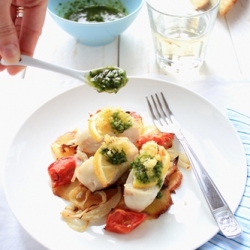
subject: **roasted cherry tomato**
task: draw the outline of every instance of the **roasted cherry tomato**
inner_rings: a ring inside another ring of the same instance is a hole
[[[51,164],[48,168],[48,172],[50,176],[53,186],[54,187],[60,186],[70,182],[73,176],[76,166],[76,161],[74,157],[72,156],[68,156],[70,157],[64,157],[60,158]]]
[[[106,222],[105,230],[116,233],[123,234],[129,233],[142,223],[147,217],[148,216],[144,213],[137,212],[120,209],[116,208],[118,209],[113,209],[108,216]]]
[[[174,134],[170,133],[158,133],[154,134],[151,134],[142,136],[138,139],[137,144],[138,148],[141,148],[143,144],[149,141],[154,141],[159,145],[163,146],[166,150],[167,149],[171,147],[172,147],[173,140],[174,138]]]

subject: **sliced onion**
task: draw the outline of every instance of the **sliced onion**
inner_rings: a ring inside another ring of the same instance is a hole
[[[83,214],[82,218],[86,220],[93,221],[91,220],[96,220],[102,218],[108,214],[111,210],[112,208],[116,207],[119,202],[121,198],[121,193],[122,195],[121,189],[119,186],[117,189],[117,193],[108,201],[104,203],[99,204],[96,208],[89,211]]]
[[[183,153],[179,152],[172,148],[170,148],[166,151],[169,153],[171,160],[172,160],[178,156],[179,156],[178,163],[178,165],[184,168],[189,169],[191,168],[190,162],[188,158],[185,153]]]
[[[80,210],[78,210],[75,206],[69,205],[61,212],[62,217],[64,220],[68,225],[70,227],[76,231],[81,232],[85,231],[87,229],[89,221],[82,219],[81,218],[84,211]]]
[[[107,201],[107,197],[105,192],[103,191],[98,191],[94,193],[91,193],[91,191],[85,187],[83,186],[77,186],[76,188],[72,189],[69,193],[68,197],[70,202],[76,207],[81,210],[92,209],[101,204],[106,202]],[[93,205],[90,208],[86,206],[86,203],[92,201]],[[95,198],[93,196],[94,194]],[[78,200],[81,199],[80,201]]]
[[[68,225],[70,227],[74,230],[80,232],[82,232],[86,230],[88,226],[89,222],[89,221],[78,218],[64,218],[64,219]]]
[[[78,148],[77,147],[76,158],[77,162],[77,166],[79,166],[88,159],[88,157],[86,153],[82,151]]]
[[[121,198],[122,193],[120,187],[117,187],[117,192],[110,200],[106,201],[107,200],[105,192],[101,191],[99,193],[102,197],[102,202],[99,204],[90,208],[88,208],[85,210],[81,210],[79,209],[75,206],[73,204],[66,207],[65,208],[61,213],[62,217],[71,228],[77,231],[81,232],[86,230],[88,225],[90,221],[92,221],[105,217],[112,209],[112,208],[116,207],[119,202]]]

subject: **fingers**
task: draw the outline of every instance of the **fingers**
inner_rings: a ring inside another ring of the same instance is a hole
[[[20,55],[19,43],[14,23],[13,22],[11,14],[10,16],[11,4],[11,0],[6,0],[4,1],[0,1],[0,9],[1,13],[0,18],[0,58],[2,58],[7,61],[7,62],[12,63],[18,62]],[[2,70],[6,67],[0,65],[0,70]]]
[[[19,0],[18,5],[24,8],[23,13],[20,18],[16,16],[17,5],[12,5],[10,4],[18,2],[14,0],[0,0],[0,58],[2,57],[4,60],[10,63],[15,63],[19,61],[20,57],[20,52],[26,55],[33,56],[36,45],[41,34],[43,25],[44,23],[47,5],[47,0]],[[8,66],[7,69],[10,74],[15,74],[19,72],[24,67]],[[6,67],[0,64],[0,71]]]
[[[32,4],[30,5],[26,4],[24,11],[20,33],[19,37],[21,52],[32,57],[33,54],[39,38],[42,32],[43,25],[44,23],[47,6],[47,0],[32,0],[28,1],[26,0],[26,2],[30,2]]]

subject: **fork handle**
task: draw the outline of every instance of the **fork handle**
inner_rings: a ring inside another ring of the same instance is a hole
[[[232,212],[224,199],[217,188],[202,164],[194,151],[184,136],[181,131],[174,133],[179,140],[183,148],[191,163],[193,171],[196,177],[202,191],[205,197],[211,211],[221,231],[226,237],[231,238],[237,237],[241,234],[242,230]]]

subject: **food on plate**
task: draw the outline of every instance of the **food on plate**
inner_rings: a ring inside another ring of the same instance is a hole
[[[57,159],[63,157],[70,156],[74,154],[75,154],[77,146],[75,144],[76,129],[72,131],[66,132],[66,133],[60,136],[52,143],[51,148],[54,158]]]
[[[70,227],[77,231],[85,231],[90,223],[93,223],[102,218],[106,218],[106,226],[103,228],[107,231],[123,234],[131,232],[146,220],[159,218],[161,214],[165,213],[173,203],[171,195],[182,183],[182,174],[178,167],[179,153],[172,148],[174,135],[160,132],[155,126],[144,124],[141,116],[133,111],[128,112],[116,107],[106,107],[89,116],[84,129],[74,129],[59,136],[51,145],[52,154],[55,160],[48,168],[53,193],[69,203],[61,213],[62,217]],[[182,154],[185,169],[190,164]]]
[[[87,123],[87,129],[86,127],[79,129],[76,135],[76,143],[81,151],[85,152],[86,154],[93,155],[97,150],[100,146],[104,139],[105,135],[109,135],[119,137],[127,137],[131,142],[135,144],[140,136],[143,128],[142,119],[136,112],[126,112],[122,109],[118,108],[107,107],[102,109],[91,115]]]
[[[69,157],[63,157],[58,159],[54,162],[48,167],[48,172],[51,178],[53,188],[54,187],[60,186],[65,184],[70,183],[75,171],[76,165],[76,161],[75,157],[71,156],[67,156]]]
[[[78,184],[68,192],[68,196],[67,200],[71,203],[64,209],[61,214],[63,219],[67,222],[70,227],[77,231],[85,231],[87,227],[90,222],[97,221],[102,218],[108,215],[113,208],[117,206],[122,196],[121,187],[113,187],[103,190],[92,193],[89,189],[82,185]]]
[[[188,158],[185,153],[181,152],[177,152],[176,150],[172,148],[168,148],[168,150],[167,150],[171,158],[172,159],[176,159],[174,158],[178,157],[178,165],[184,168],[189,169],[191,168],[190,162]]]
[[[144,213],[139,213],[134,211],[130,211],[117,208],[118,209],[113,209],[109,214],[106,221],[106,225],[104,229],[111,232],[123,234],[129,233],[142,223],[147,217],[148,216]]]
[[[126,137],[117,137],[106,135],[102,144],[92,157],[82,163],[82,165],[77,168],[75,174],[79,181],[93,192],[97,190],[103,189],[115,183],[129,168],[131,163],[138,152],[137,147]]]
[[[168,149],[172,147],[173,142],[174,138],[174,134],[170,133],[165,133],[161,132],[154,126],[144,126],[143,132],[137,141],[137,145],[139,149],[141,148],[143,144],[144,144],[148,141],[154,141],[159,145],[163,146],[166,149]]]
[[[143,144],[139,153],[131,164],[131,170],[127,180],[124,186],[124,198],[126,206],[134,211],[143,211],[147,206],[151,204],[156,197],[162,186],[167,173],[170,166],[170,157],[167,151],[164,147],[159,145],[153,141],[149,141]]]

